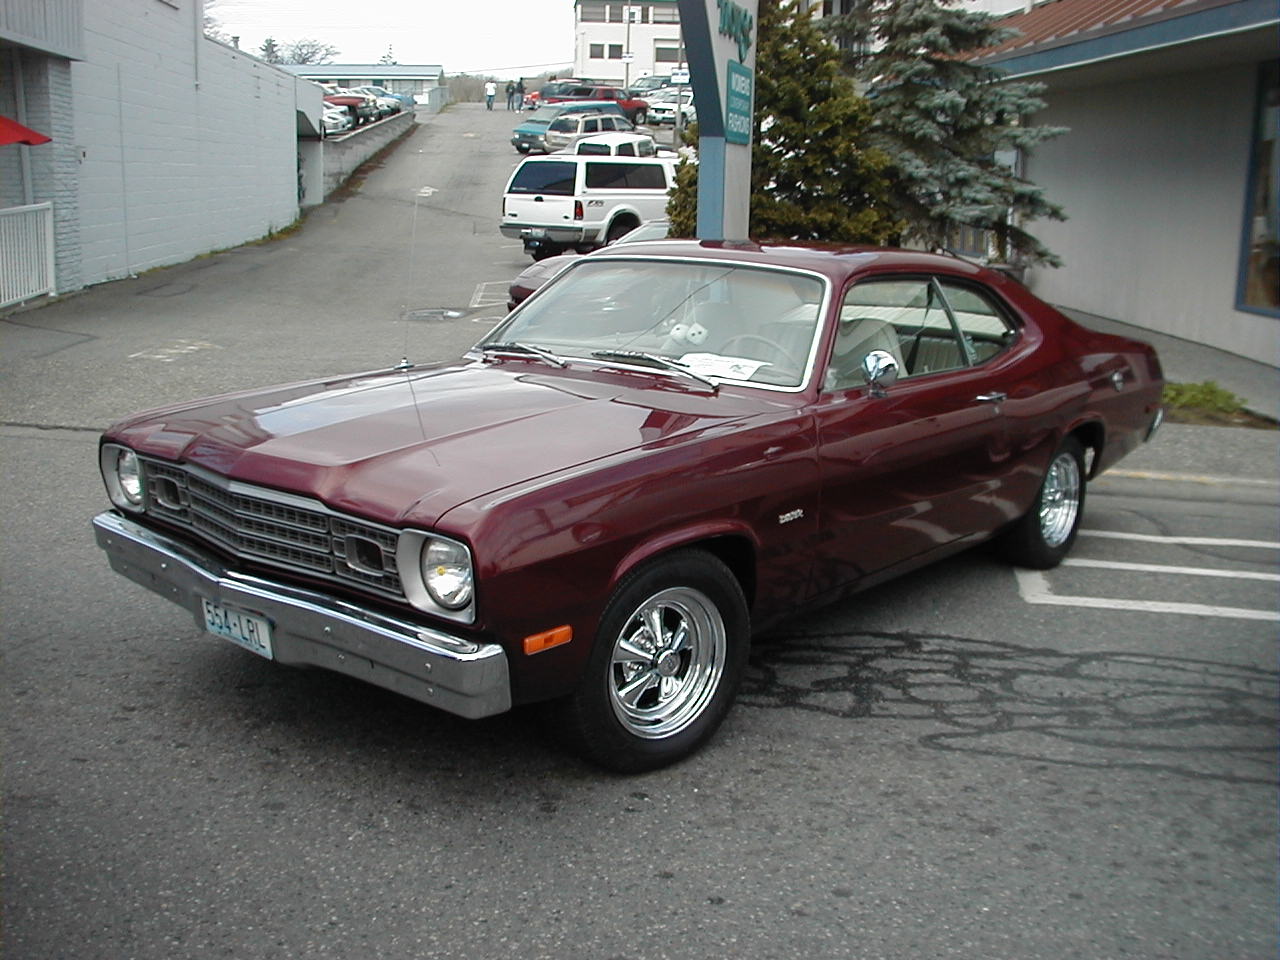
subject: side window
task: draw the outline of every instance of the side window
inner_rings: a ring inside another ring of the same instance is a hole
[[[631,156],[635,156],[635,150],[633,144],[629,143],[623,143],[618,145],[617,155]]]
[[[667,190],[666,178],[662,167],[657,164],[640,164],[628,164],[629,170],[627,182],[629,187],[642,189]]]
[[[964,341],[964,345],[973,363],[981,363],[1001,352],[1016,339],[1016,330],[986,292],[941,278],[939,282]]]
[[[846,294],[841,306],[839,321],[826,387],[833,390],[850,389],[864,385],[861,369],[863,358],[873,350],[884,350],[897,361],[900,379],[967,366],[966,361],[946,308],[933,284],[927,279],[873,280],[855,284]]]
[[[614,122],[614,118],[608,117],[599,118],[601,132],[614,131],[615,129]]]
[[[589,134],[599,132],[599,120],[595,118],[591,118],[584,121],[583,128],[583,132]]]
[[[626,177],[628,164],[593,162],[587,164],[585,179],[585,187],[595,189],[621,189],[627,186]]]

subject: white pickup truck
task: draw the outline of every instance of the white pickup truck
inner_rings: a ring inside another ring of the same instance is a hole
[[[537,261],[572,248],[584,253],[613,241],[642,222],[665,217],[669,191],[675,181],[676,157],[639,157],[557,154],[526,158],[518,165],[505,189],[500,230],[504,236],[523,240],[525,250]]]

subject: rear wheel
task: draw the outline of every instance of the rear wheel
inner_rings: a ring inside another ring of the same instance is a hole
[[[551,243],[542,243],[535,247],[529,252],[535,261],[540,261],[559,254],[563,252],[563,248]]]
[[[643,125],[647,122],[648,117],[645,110],[638,110],[635,115],[632,121],[636,126]]]
[[[1059,565],[1072,547],[1078,531],[1085,499],[1084,448],[1076,438],[1068,436],[1053,457],[1031,509],[1002,535],[999,545],[1004,555],[1015,564],[1035,569],[1048,569]]]
[[[637,224],[627,221],[615,221],[609,227],[606,236],[606,244],[612,244],[635,228]]]
[[[579,690],[559,703],[559,728],[573,749],[590,761],[620,772],[632,773],[663,767],[690,755],[710,738],[729,711],[744,667],[749,645],[749,617],[744,596],[736,578],[721,561],[701,551],[685,551],[646,565],[624,579],[605,611]]]

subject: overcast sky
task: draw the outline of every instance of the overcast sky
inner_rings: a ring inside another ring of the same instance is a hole
[[[301,39],[312,39],[333,45],[340,51],[335,63],[377,63],[390,47],[398,64],[441,64],[447,73],[490,73],[501,77],[528,76],[572,65],[574,35],[573,0],[484,0],[478,3],[461,0],[375,0],[363,3],[356,0],[205,0],[206,11],[226,34],[240,37],[240,48],[256,54],[265,38],[273,37],[279,45]]]

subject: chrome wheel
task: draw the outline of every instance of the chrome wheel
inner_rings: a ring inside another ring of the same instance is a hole
[[[706,594],[689,587],[672,587],[652,595],[629,616],[613,643],[606,681],[609,701],[615,717],[630,734],[646,739],[668,738],[684,729],[700,717],[719,688],[726,664],[727,630],[719,609]]]
[[[1069,539],[1075,527],[1081,500],[1081,476],[1078,458],[1065,450],[1059,453],[1051,465],[1044,482],[1040,503],[1039,516],[1041,535],[1046,545],[1051,548],[1059,547]]]

